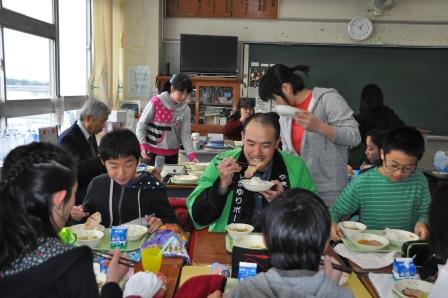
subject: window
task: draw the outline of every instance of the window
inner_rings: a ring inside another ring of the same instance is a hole
[[[4,8],[11,10],[42,21],[49,23],[53,23],[53,16],[52,12],[53,12],[52,0],[3,0],[2,3]]]
[[[0,0],[0,48],[0,55],[4,69],[0,71],[0,113],[5,117],[17,117],[38,114],[45,114],[52,113],[55,109],[54,99],[60,96],[65,96],[63,109],[78,109],[87,97],[87,80],[90,68],[90,28],[91,0],[80,1],[62,0]],[[6,124],[5,118],[0,120],[0,128]],[[56,4],[57,10],[52,6]]]
[[[67,125],[67,123],[55,123],[60,122],[62,110],[75,110],[80,108],[87,96],[87,81],[90,69],[90,38],[91,0],[0,0],[0,133],[0,137],[4,140],[6,132],[13,131],[19,136],[27,132],[31,126]],[[62,101],[54,99],[64,96]],[[3,147],[1,155],[6,155]],[[54,104],[59,101],[64,104]],[[65,120],[74,118],[69,116]]]
[[[50,59],[50,54],[53,48],[53,41],[45,38],[5,28],[4,31],[5,71],[6,79],[6,100],[13,100],[43,98],[49,98],[54,96],[54,90],[50,90],[50,72],[52,67]]]
[[[83,95],[87,94],[87,81],[89,74],[89,69],[88,65],[90,53],[88,28],[88,8],[85,1],[80,1],[67,0],[63,1],[59,1],[59,12],[60,62],[60,92],[61,96],[70,96]]]

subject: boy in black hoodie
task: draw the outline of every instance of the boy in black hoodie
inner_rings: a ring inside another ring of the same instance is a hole
[[[146,171],[138,175],[136,171],[140,154],[140,146],[137,138],[134,133],[127,129],[120,129],[107,133],[102,139],[99,148],[99,153],[102,161],[107,169],[107,173],[94,178],[88,186],[87,194],[82,205],[73,207],[71,215],[74,220],[82,220],[90,214],[99,211],[102,216],[102,224],[107,227],[119,225],[132,221],[139,224],[148,223],[150,233],[154,232],[164,223],[177,223],[175,214],[168,202],[165,186],[153,176]]]

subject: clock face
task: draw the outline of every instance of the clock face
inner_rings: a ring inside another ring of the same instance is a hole
[[[349,22],[347,32],[350,38],[356,41],[362,41],[367,39],[372,33],[373,29],[373,25],[371,21],[367,18],[365,17],[355,17]]]

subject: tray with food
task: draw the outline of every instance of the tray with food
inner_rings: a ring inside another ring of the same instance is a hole
[[[355,252],[370,252],[385,253],[393,251],[401,251],[401,247],[391,243],[387,238],[381,236],[383,230],[367,230],[364,232],[356,234],[349,238],[345,237],[342,238],[342,242],[351,250]]]

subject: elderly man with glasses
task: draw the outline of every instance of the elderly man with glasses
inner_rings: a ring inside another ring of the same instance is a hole
[[[402,127],[391,130],[386,137],[381,150],[382,166],[378,167],[359,176],[347,186],[338,198],[334,206],[329,209],[333,221],[331,236],[332,240],[339,240],[342,234],[336,223],[358,211],[360,221],[367,225],[368,229],[379,229],[392,228],[415,232],[422,240],[428,237],[427,217],[430,195],[427,180],[421,172],[416,171],[417,163],[421,158],[424,152],[425,142],[420,132],[414,128],[408,127]]]

